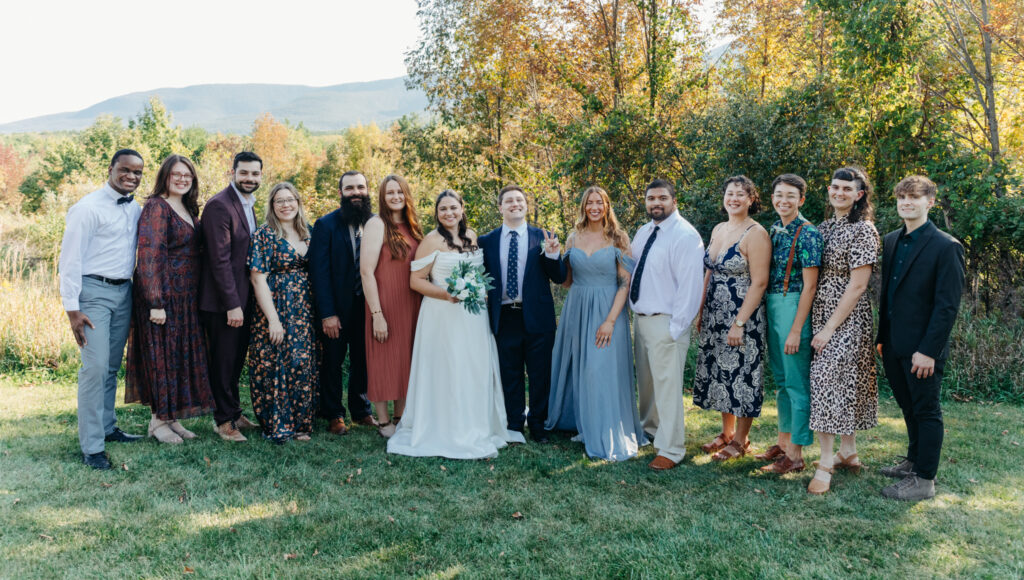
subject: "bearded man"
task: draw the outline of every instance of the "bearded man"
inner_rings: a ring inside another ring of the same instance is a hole
[[[201,220],[204,248],[201,263],[199,302],[200,319],[206,333],[209,356],[210,385],[215,404],[215,432],[225,441],[244,442],[247,438],[238,430],[257,428],[256,424],[243,415],[239,395],[239,382],[248,346],[253,297],[247,261],[251,238],[258,224],[254,211],[255,194],[262,182],[262,159],[254,152],[240,152],[234,157],[230,184],[206,202]]]
[[[339,180],[340,207],[315,222],[308,252],[310,272],[315,305],[322,324],[323,351],[320,382],[320,414],[329,421],[329,431],[339,436],[346,433],[342,369],[347,352],[349,356],[348,406],[352,422],[369,426],[376,426],[367,397],[367,377],[365,347],[365,303],[359,269],[363,226],[373,215],[365,176],[360,171],[346,171]]]

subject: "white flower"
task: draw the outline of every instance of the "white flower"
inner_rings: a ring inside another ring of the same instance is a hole
[[[462,278],[459,279],[455,281],[455,289],[458,290],[462,290],[466,287],[467,283],[466,279]]]
[[[463,300],[464,300],[470,296],[470,292],[467,290],[462,290],[456,295],[458,299]]]

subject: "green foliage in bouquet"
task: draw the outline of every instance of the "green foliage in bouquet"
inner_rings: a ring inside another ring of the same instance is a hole
[[[461,261],[445,280],[447,284],[447,292],[459,300],[466,310],[472,314],[479,314],[485,309],[487,292],[493,288],[493,277],[487,274],[483,266],[474,266],[468,261]]]

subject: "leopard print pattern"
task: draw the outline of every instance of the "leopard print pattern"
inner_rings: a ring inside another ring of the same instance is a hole
[[[850,315],[836,330],[824,348],[813,356],[810,370],[811,394],[810,428],[817,432],[850,435],[856,430],[867,430],[877,425],[878,398],[873,343],[873,320],[869,296],[866,291],[859,299]],[[880,246],[879,235],[870,221],[849,222],[845,218],[825,220],[819,227],[824,243],[818,286],[812,309],[812,329],[815,334],[821,331],[837,307],[849,283],[851,270],[861,266],[877,264]]]

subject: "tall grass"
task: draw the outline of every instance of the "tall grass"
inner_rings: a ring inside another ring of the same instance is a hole
[[[950,357],[946,365],[943,386],[945,396],[958,400],[967,401],[976,399],[1009,402],[1017,404],[1024,404],[1024,320],[1015,317],[979,316],[970,307],[964,307],[951,337]]]
[[[16,244],[6,244],[0,251],[0,373],[44,370],[60,375],[73,375],[78,363],[78,351],[60,301],[56,262],[55,258],[35,258],[28,256],[25,249]]]

